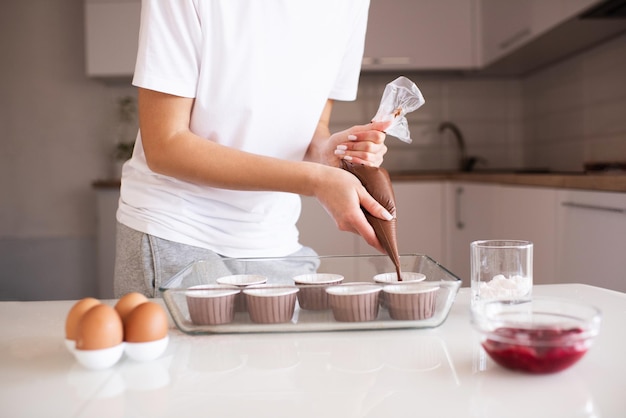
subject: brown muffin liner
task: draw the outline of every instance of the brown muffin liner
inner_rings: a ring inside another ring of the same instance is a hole
[[[344,295],[329,294],[329,301],[335,320],[341,322],[358,322],[371,321],[377,318],[379,310],[379,291],[356,294],[342,294]]]
[[[239,293],[228,294],[230,295],[205,297],[197,296],[186,296],[189,311],[192,322],[197,325],[217,325],[229,323],[233,321],[235,312],[235,301]]]
[[[384,290],[386,302],[390,317],[395,320],[420,320],[427,319],[433,316],[436,310],[436,300],[437,290],[429,289],[418,293],[400,293],[386,292]]]
[[[255,323],[265,324],[289,322],[292,318],[295,310],[296,293],[294,293],[272,296],[257,296],[249,294],[245,294],[245,298],[248,312],[250,316],[251,321]]]

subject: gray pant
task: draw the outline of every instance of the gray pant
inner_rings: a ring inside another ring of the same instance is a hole
[[[138,292],[150,297],[159,297],[159,287],[174,275],[193,262],[201,260],[207,260],[214,275],[244,274],[250,272],[249,263],[231,260],[224,262],[225,258],[209,250],[170,241],[140,232],[118,223],[116,234],[116,253],[114,277],[114,296],[118,298],[130,292]],[[287,283],[294,275],[314,272],[318,265],[314,259],[317,255],[314,250],[308,247],[304,247],[290,256],[300,256],[313,257],[304,263],[294,263],[287,260],[279,262],[254,263],[254,273],[269,276],[269,282],[280,283]]]

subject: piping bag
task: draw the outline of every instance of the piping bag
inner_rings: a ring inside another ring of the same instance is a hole
[[[342,160],[341,167],[356,176],[365,188],[394,218],[389,221],[377,218],[363,209],[366,218],[373,228],[383,248],[392,261],[396,270],[398,281],[402,281],[399,255],[397,243],[397,221],[395,196],[390,177],[386,169],[379,167],[372,167],[361,164],[357,164]],[[373,122],[384,121],[391,121],[391,125],[387,128],[386,133],[395,137],[407,143],[412,143],[408,126],[408,122],[405,116],[423,105],[425,101],[420,91],[414,83],[407,78],[401,76],[388,84],[385,88],[378,111],[372,120]]]

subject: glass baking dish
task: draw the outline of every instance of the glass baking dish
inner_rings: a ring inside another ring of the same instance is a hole
[[[194,286],[216,284],[218,278],[237,272],[241,274],[241,266],[245,265],[245,274],[263,274],[265,263],[288,263],[293,274],[293,266],[302,266],[302,273],[331,273],[344,275],[344,283],[375,283],[374,276],[381,273],[395,272],[395,268],[389,257],[385,255],[330,256],[271,258],[222,258],[215,260],[203,260],[192,263],[161,285],[159,290],[176,325],[180,330],[188,334],[250,333],[259,332],[294,332],[424,328],[437,327],[444,322],[450,310],[462,281],[429,256],[416,254],[400,255],[401,271],[421,273],[426,276],[425,282],[437,287],[435,309],[430,318],[417,320],[396,320],[391,318],[387,309],[380,307],[377,318],[371,321],[353,322],[340,322],[335,320],[331,310],[316,311],[301,309],[297,301],[292,321],[282,323],[262,324],[251,322],[248,312],[237,312],[232,322],[219,325],[197,325],[192,322],[187,303],[187,295],[195,290],[189,289]],[[268,283],[277,282],[282,286],[299,287],[290,277],[268,277]]]

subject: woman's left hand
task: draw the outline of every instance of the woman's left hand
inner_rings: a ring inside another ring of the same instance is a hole
[[[339,166],[341,160],[346,160],[357,164],[361,164],[378,167],[382,164],[384,155],[388,151],[384,142],[386,137],[384,130],[389,126],[390,122],[373,122],[366,125],[355,126],[344,131],[333,134],[329,139],[328,147],[332,150],[335,162],[329,165]],[[332,162],[333,158],[329,158]]]
[[[330,166],[339,167],[342,159],[355,163],[378,167],[382,164],[384,155],[388,151],[384,142],[386,137],[384,130],[389,126],[390,122],[373,122],[366,125],[360,125],[354,126],[346,130],[332,134],[327,139],[317,142],[319,155],[318,153],[317,161]]]

